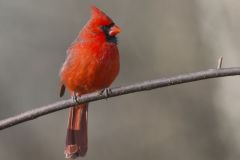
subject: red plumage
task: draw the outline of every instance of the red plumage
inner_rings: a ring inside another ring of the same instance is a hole
[[[119,52],[118,52],[116,35],[120,32],[120,28],[114,24],[114,22],[103,12],[99,9],[94,6],[92,8],[92,16],[88,22],[81,31],[76,39],[71,46],[67,51],[67,57],[60,71],[60,75],[62,86],[60,95],[63,96],[66,87],[72,95],[76,94],[79,96],[88,93],[103,89],[109,87],[118,74],[120,65],[119,60]],[[88,104],[84,104],[70,109],[68,129],[67,135],[65,152],[66,158],[74,158],[78,156],[83,156],[86,154],[88,146],[87,145],[87,120]]]

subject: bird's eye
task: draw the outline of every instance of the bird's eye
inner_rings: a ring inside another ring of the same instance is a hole
[[[105,32],[105,34],[108,29],[106,26],[105,26],[100,26],[101,30]]]

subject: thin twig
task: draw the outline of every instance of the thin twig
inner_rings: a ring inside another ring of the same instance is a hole
[[[221,56],[218,60],[218,64],[217,69],[221,69],[222,68],[223,56]]]
[[[71,107],[72,107],[78,103],[82,103],[90,102],[99,100],[112,97],[118,96],[131,93],[143,91],[150,90],[158,88],[170,86],[179,84],[191,82],[200,80],[220,77],[229,76],[240,75],[240,67],[236,67],[232,68],[210,69],[208,70],[191,73],[179,75],[167,78],[163,78],[155,80],[152,80],[121,87],[116,88],[112,88],[111,90],[112,91],[107,94],[99,94],[99,92],[95,92],[90,94],[87,94],[77,98],[77,102],[73,101],[73,99],[70,99],[61,101],[29,111],[27,111],[21,114],[5,119],[0,121],[0,130],[25,122],[50,113],[65,109]]]

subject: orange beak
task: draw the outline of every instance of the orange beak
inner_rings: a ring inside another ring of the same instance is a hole
[[[115,25],[114,26],[110,28],[109,33],[110,36],[114,36],[121,32],[121,31],[120,27],[119,27]]]

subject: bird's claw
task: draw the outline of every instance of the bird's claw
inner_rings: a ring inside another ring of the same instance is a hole
[[[113,91],[109,88],[103,88],[105,89],[101,90],[99,94],[102,95],[104,95],[107,99],[109,96],[112,92]]]
[[[74,94],[72,98],[74,99],[72,100],[78,104],[80,104],[80,102],[78,100],[78,96],[76,92],[74,92]]]

